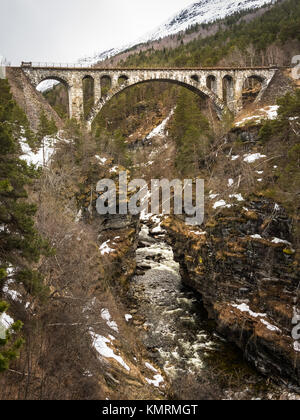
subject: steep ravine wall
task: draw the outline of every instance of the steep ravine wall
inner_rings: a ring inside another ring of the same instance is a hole
[[[269,236],[289,238],[291,221],[281,207],[274,215],[274,202],[264,198],[253,196],[246,205],[247,211],[240,208],[228,208],[220,210],[204,227],[206,234],[200,234],[187,227],[183,221],[173,217],[165,220],[163,224],[169,234],[169,243],[173,248],[176,259],[180,264],[183,281],[202,295],[204,304],[210,318],[216,320],[218,331],[243,350],[246,359],[252,363],[264,374],[274,376],[283,381],[289,380],[300,386],[300,372],[299,349],[292,337],[292,318],[299,308],[297,304],[299,277],[299,254],[284,242],[275,243],[271,240],[264,239],[257,234],[269,222]]]
[[[41,111],[44,111],[48,119],[53,119],[59,129],[63,128],[64,124],[63,122],[56,112],[50,105],[40,92],[37,91],[31,84],[21,69],[15,68],[7,68],[7,78],[9,82],[13,96],[18,105],[23,109],[26,114],[32,129],[37,131],[39,123]]]

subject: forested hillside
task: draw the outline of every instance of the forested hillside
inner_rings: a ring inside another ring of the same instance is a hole
[[[224,30],[220,22],[220,30],[211,36],[199,37],[189,42],[183,43],[175,48],[166,48],[156,51],[150,48],[137,54],[130,55],[127,59],[119,61],[119,65],[126,67],[155,66],[160,67],[187,67],[229,65],[235,66],[252,65],[290,65],[290,57],[298,53],[300,41],[300,3],[296,0],[288,0],[277,4],[260,16],[255,18],[249,22],[245,21],[238,22],[240,15],[233,16],[225,20]],[[197,27],[188,30],[187,32],[197,31]]]

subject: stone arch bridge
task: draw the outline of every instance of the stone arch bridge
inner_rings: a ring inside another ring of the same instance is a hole
[[[120,69],[47,67],[34,67],[30,64],[23,64],[21,68],[33,86],[36,87],[45,80],[55,80],[64,84],[68,90],[69,100],[69,116],[78,120],[82,120],[84,111],[83,79],[90,78],[93,82],[93,107],[87,119],[87,124],[90,128],[95,117],[109,100],[122,91],[130,87],[141,83],[157,81],[163,81],[177,84],[185,87],[201,95],[211,99],[220,118],[226,107],[236,115],[243,108],[242,97],[243,87],[247,79],[255,79],[261,81],[261,90],[256,100],[258,101],[278,70],[278,67],[220,68],[197,68],[190,69],[186,68],[162,69]],[[104,94],[101,83],[104,79],[110,83]]]

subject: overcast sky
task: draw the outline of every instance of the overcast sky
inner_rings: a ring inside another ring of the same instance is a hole
[[[28,61],[72,62],[83,56],[92,55],[96,52],[101,52],[109,48],[121,46],[138,38],[162,23],[175,13],[193,2],[192,0],[58,0],[0,0],[0,55],[5,57],[14,64],[18,64],[21,60]]]

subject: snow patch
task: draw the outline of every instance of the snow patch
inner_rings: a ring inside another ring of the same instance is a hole
[[[14,324],[14,320],[5,312],[0,315],[0,339],[5,339],[6,335],[6,331]]]
[[[201,231],[192,231],[189,233],[192,233],[198,236],[206,235],[208,233],[204,231],[199,232]]]
[[[101,316],[103,320],[105,320],[107,325],[113,330],[118,333],[119,333],[118,327],[115,321],[112,321],[112,318],[110,314],[108,309],[102,309],[101,312]]]
[[[230,160],[235,161],[240,158],[240,155],[235,155],[230,158],[232,159]]]
[[[267,325],[267,329],[269,329],[270,331],[277,332],[281,332],[279,333],[283,332],[277,327],[271,324],[263,319],[262,318],[261,323],[263,323],[266,327]]]
[[[259,153],[254,153],[252,154],[248,154],[244,155],[244,162],[251,163],[255,162],[255,161],[266,157],[266,156]]]
[[[99,247],[99,249],[101,253],[101,255],[104,255],[109,254],[115,251],[115,249],[109,247],[110,240],[109,240],[105,242]]]
[[[95,155],[96,159],[100,161],[101,164],[105,164],[107,162],[107,158],[104,158],[103,156],[103,158],[98,155]]]
[[[230,208],[231,206],[232,205],[228,204],[223,200],[220,200],[216,202],[213,207],[214,209],[221,208]]]
[[[98,353],[103,357],[107,358],[111,358],[115,360],[123,367],[128,371],[130,371],[130,367],[125,363],[121,356],[117,356],[114,352],[109,346],[108,348],[108,344],[111,344],[111,341],[108,339],[91,331],[90,334],[93,340],[93,346]]]
[[[233,194],[228,197],[233,198],[234,198],[238,201],[240,202],[245,201],[242,195],[243,194]]]
[[[25,138],[20,138],[20,143],[22,151],[21,159],[26,161],[28,165],[32,164],[37,167],[46,166],[51,160],[51,158],[55,150],[55,145],[57,141],[57,138],[49,137],[51,136],[46,136],[42,141],[42,146],[35,154],[27,143]]]
[[[164,381],[163,377],[159,374],[158,374],[156,375],[155,375],[153,380],[146,378],[145,378],[146,380],[149,384],[154,386],[155,387],[159,387],[161,383],[165,382]]]
[[[157,369],[154,368],[150,363],[146,362],[145,365],[146,367],[156,373],[157,371],[158,373]]]
[[[266,316],[266,314],[256,313],[251,310],[247,304],[244,303],[239,305],[233,304],[232,303],[232,307],[236,308],[237,309],[242,312],[246,312],[250,314],[252,317],[257,318],[265,318]]]
[[[164,137],[166,133],[165,132],[165,131],[167,124],[174,113],[175,108],[171,110],[171,111],[167,118],[163,120],[161,124],[160,124],[155,128],[147,135],[146,140],[149,140],[155,137]]]
[[[280,244],[280,243],[284,244],[291,245],[291,243],[285,240],[280,239],[278,238],[274,238],[272,241],[272,243],[276,244]]]
[[[251,235],[251,238],[256,239],[264,239],[260,236],[262,235],[256,234],[255,235]]]

